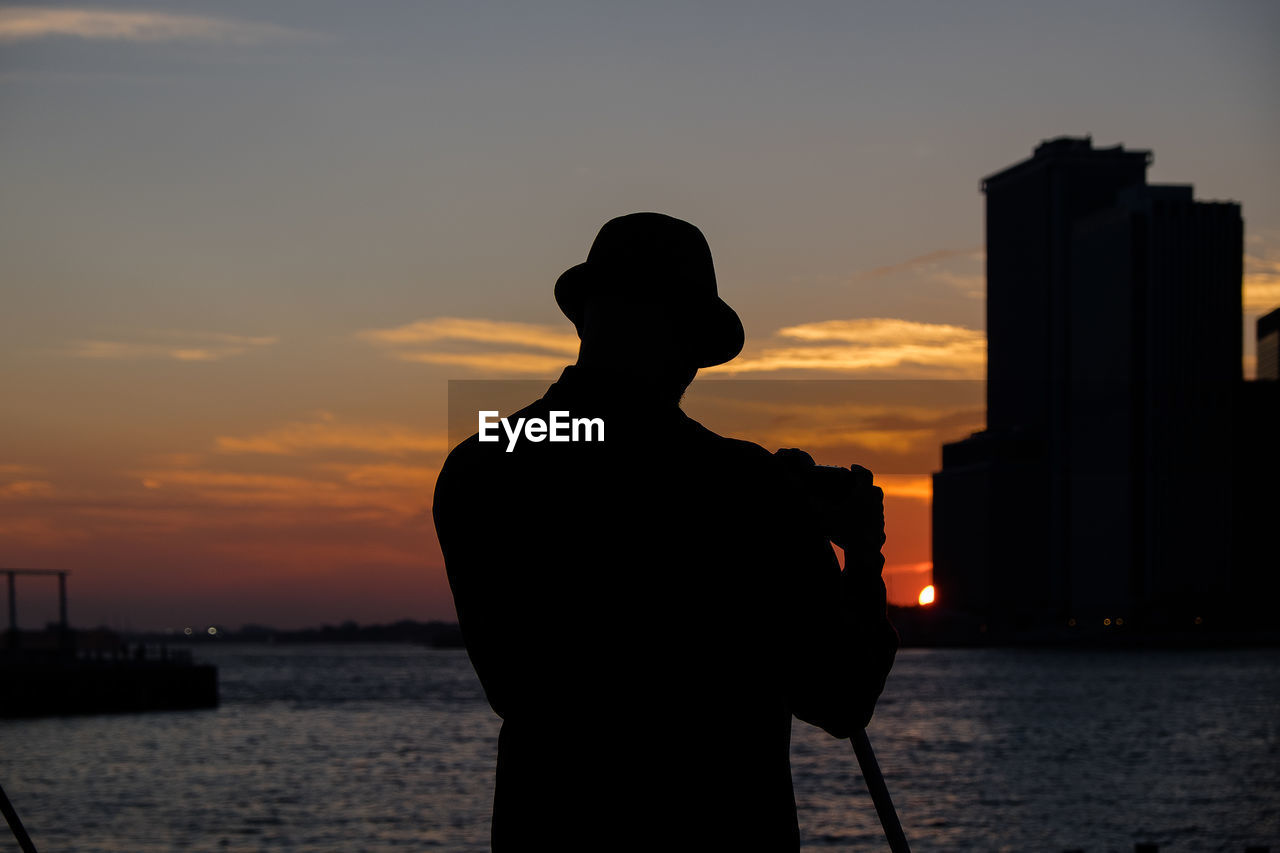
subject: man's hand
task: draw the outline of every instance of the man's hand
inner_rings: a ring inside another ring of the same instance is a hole
[[[854,464],[849,469],[853,485],[839,511],[846,524],[832,538],[833,542],[846,550],[846,559],[850,549],[860,554],[878,553],[886,541],[883,490],[873,484],[873,473],[865,467]]]
[[[879,553],[885,541],[883,491],[874,485],[872,472],[863,466],[853,465],[848,469],[816,465],[809,453],[793,448],[778,450],[774,456],[784,463],[784,469],[793,477],[806,500],[808,513],[828,538],[845,551],[846,568],[860,572],[873,571],[878,575],[883,566],[883,558]]]

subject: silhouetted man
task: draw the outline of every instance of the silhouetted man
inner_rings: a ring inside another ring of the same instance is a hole
[[[492,831],[494,850],[797,850],[800,843],[788,761],[792,714],[843,738],[868,722],[896,651],[897,638],[886,620],[880,558],[863,572],[841,571],[824,531],[813,518],[789,465],[757,445],[716,435],[682,413],[678,402],[699,368],[729,361],[741,351],[744,331],[736,313],[718,297],[710,250],[697,227],[660,214],[642,213],[611,220],[598,234],[586,262],[567,270],[557,283],[554,296],[582,339],[579,358],[538,401],[506,418],[551,421],[555,412],[603,423],[603,440],[521,441],[467,439],[450,453],[435,488],[434,516],[467,648],[493,709],[502,717]],[[862,527],[851,518],[846,544],[869,543],[875,558],[883,541],[882,495],[866,479]]]

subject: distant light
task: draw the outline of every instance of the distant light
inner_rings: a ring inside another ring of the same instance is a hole
[[[923,588],[919,594],[918,601],[921,606],[925,606],[934,603],[935,599],[935,587],[932,585],[928,585]]]
[[[1118,626],[1123,626],[1124,622],[1123,618],[1119,617],[1117,617],[1114,623]]]
[[[1068,626],[1073,627],[1077,626],[1077,621],[1074,617],[1070,617],[1067,622]]]
[[[216,635],[217,631],[216,627],[210,626],[207,630],[209,635]]]
[[[186,627],[183,629],[184,633],[184,634],[189,635],[188,636],[193,634],[193,629],[190,627]]]
[[[1198,616],[1197,615],[1194,619],[1194,624],[1198,625],[1202,624],[1202,617]]]
[[[1112,624],[1112,620],[1109,618],[1104,618],[1103,621],[1104,626],[1109,626]]]

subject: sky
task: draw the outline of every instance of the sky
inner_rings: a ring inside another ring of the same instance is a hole
[[[776,446],[808,446],[822,463],[871,462],[887,492],[886,576],[893,599],[908,603],[929,579],[929,473],[940,465],[940,444],[981,429],[985,342],[981,178],[1028,156],[1040,140],[1068,134],[1155,152],[1150,181],[1195,184],[1197,198],[1238,200],[1246,221],[1244,371],[1252,370],[1252,319],[1280,303],[1280,8],[1271,2],[944,2],[751,4],[252,2],[0,6],[0,566],[68,569],[71,623],[133,628],[454,618],[430,515],[431,488],[448,445],[448,381],[502,378],[543,385],[575,356],[576,336],[551,299],[555,277],[583,259],[600,224],[621,213],[653,209],[695,222],[710,240],[722,295],[742,315],[748,342],[741,358],[695,382],[686,408],[714,428]],[[53,582],[25,577],[19,584],[20,624],[36,628],[57,611]]]

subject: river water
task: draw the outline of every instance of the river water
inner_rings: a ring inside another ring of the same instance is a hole
[[[41,852],[486,850],[498,721],[486,704],[464,652],[397,645],[303,646],[236,645],[213,642],[197,647],[197,657],[219,665],[222,703],[217,710],[0,722],[0,780]],[[1280,849],[1280,654],[1273,650],[1193,651],[931,650],[902,650],[869,732],[914,851],[1132,851],[1135,842],[1157,843],[1162,851],[1242,851],[1247,843]],[[804,849],[884,850],[883,836],[849,745],[797,721],[793,727],[793,771]]]

